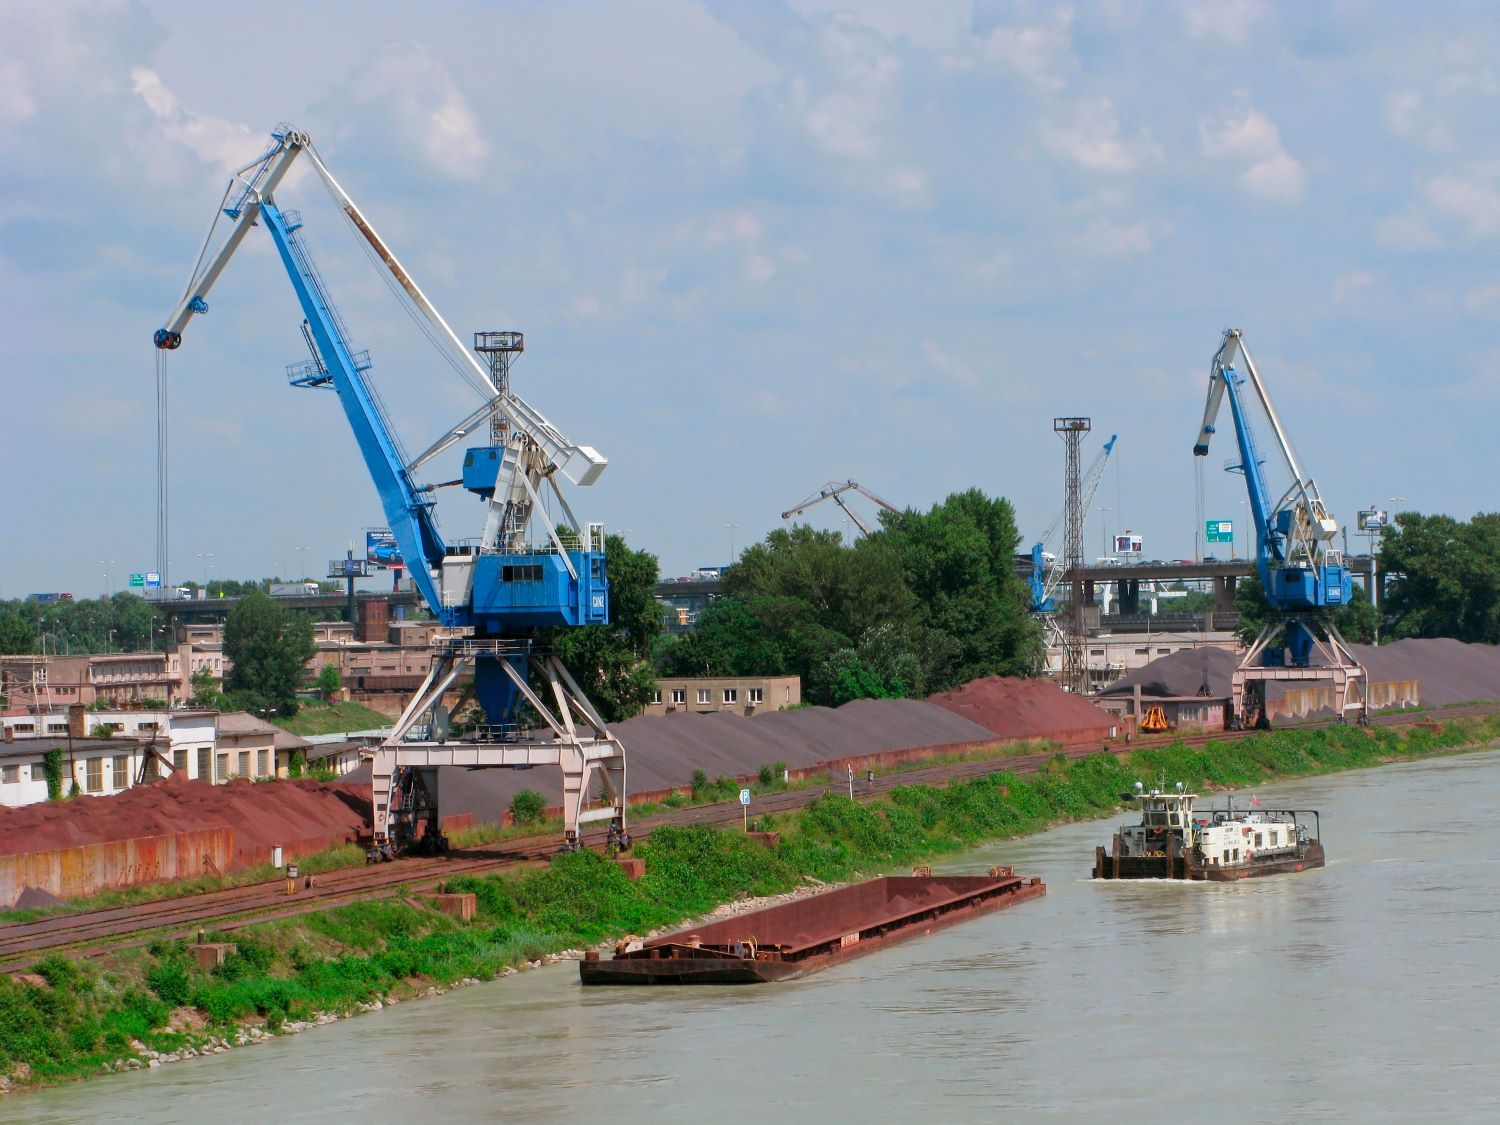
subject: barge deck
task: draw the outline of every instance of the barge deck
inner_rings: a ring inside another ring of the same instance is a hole
[[[643,942],[624,943],[608,961],[591,951],[580,964],[580,981],[585,984],[720,984],[761,983],[803,976],[847,959],[1045,894],[1045,886],[1039,877],[1021,878],[1009,868],[994,868],[984,876],[887,876]]]

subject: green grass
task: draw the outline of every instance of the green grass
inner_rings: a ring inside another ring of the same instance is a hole
[[[281,728],[300,736],[307,736],[389,728],[394,721],[388,716],[355,702],[326,703],[311,701],[301,703],[295,716],[272,720]]]
[[[834,792],[800,811],[760,818],[782,833],[777,848],[766,849],[737,831],[697,827],[658,827],[635,853],[646,862],[646,876],[632,883],[607,857],[587,852],[557,855],[547,866],[498,875],[453,877],[445,889],[475,893],[477,914],[463,924],[417,900],[380,899],[246,928],[228,936],[240,949],[212,974],[199,969],[182,943],[162,943],[100,962],[74,963],[52,956],[36,966],[51,984],[43,989],[0,977],[0,1074],[26,1063],[35,1083],[98,1072],[106,1061],[127,1057],[131,1037],[166,1050],[195,1039],[163,1028],[171,1008],[186,1004],[202,1012],[214,1034],[251,1020],[273,1026],[322,1011],[347,1011],[370,1000],[413,995],[429,984],[446,985],[470,976],[488,980],[506,967],[559,950],[677,925],[735,897],[784,893],[812,877],[832,883],[963,851],[987,840],[1025,835],[1058,823],[1107,814],[1136,779],[1178,781],[1199,792],[1414,759],[1480,745],[1500,737],[1500,720],[1447,722],[1439,730],[1336,728],[1276,731],[1253,739],[1211,742],[1200,749],[1177,742],[1137,750],[1124,759],[1104,752],[1073,761],[1060,754],[1025,778],[1005,771],[949,786],[899,785],[883,800],[862,804]]]

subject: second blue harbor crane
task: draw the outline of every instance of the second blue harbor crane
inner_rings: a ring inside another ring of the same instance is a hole
[[[307,135],[283,124],[273,131],[269,148],[234,174],[186,292],[153,340],[164,353],[177,348],[192,317],[208,312],[207,294],[251,228],[262,225],[272,239],[303,313],[302,333],[313,358],[287,368],[291,385],[335,391],[413,580],[447,635],[436,643],[430,672],[374,756],[372,781],[373,857],[385,859],[411,844],[445,847],[436,816],[438,767],[511,768],[551,765],[561,768],[566,846],[577,848],[583,823],[608,820],[610,844],[629,847],[625,815],[625,752],[568,670],[540,640],[542,629],[607,624],[610,602],[603,525],[576,520],[558,477],[582,487],[594,483],[608,463],[593,447],[572,443],[526,402],[462,343],[327,168]],[[373,383],[369,353],[357,350],[303,239],[301,216],[278,205],[275,192],[299,157],[309,162],[343,217],[444,359],[481,397],[477,409],[444,431],[416,458],[408,458]],[[418,484],[418,470],[468,438],[460,479],[443,484],[460,484],[482,502],[484,521],[480,537],[456,543],[444,540],[435,518],[437,484]],[[476,333],[475,352],[519,352],[520,333]],[[471,692],[486,719],[459,732],[450,726],[450,714]],[[556,503],[563,518],[554,524],[543,496]],[[603,807],[587,805],[597,778]]]
[[[1304,472],[1238,328],[1227,329],[1212,361],[1205,411],[1193,454],[1206,457],[1222,402],[1228,398],[1238,447],[1238,461],[1229,467],[1244,476],[1255,539],[1257,573],[1273,614],[1233,674],[1231,701],[1234,725],[1266,724],[1265,683],[1333,680],[1339,717],[1368,721],[1365,671],[1328,615],[1329,610],[1349,603],[1350,576],[1334,543],[1340,527],[1329,512],[1312,477]],[[1266,480],[1265,465],[1248,418],[1247,392],[1258,402],[1272,430],[1277,452],[1291,482],[1274,501]],[[1284,633],[1284,646],[1271,644]],[[1242,359],[1244,374],[1236,368]]]

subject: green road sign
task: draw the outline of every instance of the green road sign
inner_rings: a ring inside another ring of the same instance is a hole
[[[131,573],[129,580],[130,587],[143,587],[145,584],[145,574],[140,572]]]
[[[1222,543],[1233,542],[1233,524],[1231,520],[1209,520],[1205,522],[1206,538],[1207,543]]]

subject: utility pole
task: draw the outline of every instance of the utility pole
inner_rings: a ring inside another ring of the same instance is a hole
[[[1091,419],[1084,417],[1054,417],[1053,429],[1065,442],[1064,564],[1068,574],[1071,593],[1066,628],[1063,632],[1063,685],[1069,691],[1082,695],[1086,689],[1086,670],[1083,660],[1085,637],[1083,607],[1083,516],[1081,500],[1080,445],[1082,436],[1091,430]]]

